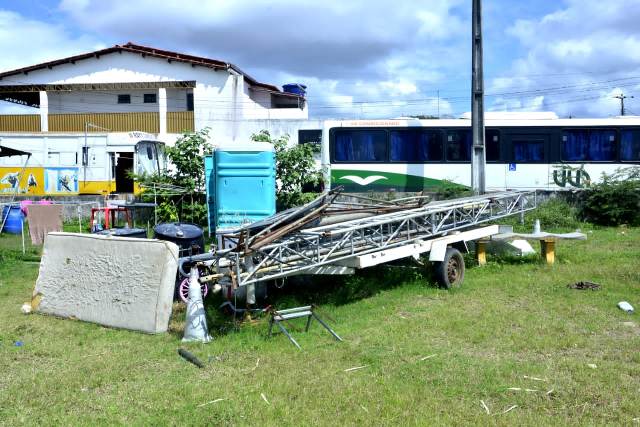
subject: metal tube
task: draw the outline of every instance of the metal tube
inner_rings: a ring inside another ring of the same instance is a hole
[[[485,154],[484,115],[483,60],[482,25],[481,0],[473,0],[472,13],[472,91],[471,95],[472,101],[472,112],[471,116],[472,126],[472,152],[471,177],[472,187],[475,194],[485,194],[485,168],[486,158]]]

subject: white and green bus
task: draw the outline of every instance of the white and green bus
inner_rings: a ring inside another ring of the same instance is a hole
[[[488,191],[541,189],[546,190],[568,190],[587,187],[601,178],[603,173],[609,174],[621,167],[640,164],[640,117],[628,117],[593,119],[559,119],[552,113],[510,113],[490,114],[485,118],[486,186]],[[343,186],[346,192],[395,191],[400,192],[434,191],[445,185],[455,184],[469,187],[471,178],[471,120],[464,117],[459,119],[420,120],[414,119],[326,121],[322,134],[322,164],[330,187]]]

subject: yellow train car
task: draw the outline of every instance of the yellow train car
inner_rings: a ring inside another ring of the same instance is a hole
[[[157,139],[154,135],[142,132],[127,132],[129,133],[81,134],[56,134],[52,133],[16,134],[0,134],[0,196],[17,195],[50,196],[61,196],[91,194],[136,194],[140,192],[131,174],[152,174],[166,168],[165,144]]]

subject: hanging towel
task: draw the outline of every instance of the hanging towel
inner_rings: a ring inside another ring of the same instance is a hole
[[[36,205],[34,204],[29,206],[29,212],[28,217],[29,229],[32,243],[37,245],[42,244],[47,233],[52,232],[57,232],[62,231],[62,215],[63,205]]]

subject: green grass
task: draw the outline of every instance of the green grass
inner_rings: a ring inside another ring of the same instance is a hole
[[[265,318],[233,328],[217,315],[211,318],[214,343],[185,345],[206,364],[205,369],[198,369],[178,356],[183,310],[178,309],[168,334],[154,336],[39,315],[21,315],[19,306],[28,300],[37,275],[37,265],[7,257],[0,266],[0,423],[8,425],[24,424],[351,425],[452,425],[456,424],[557,425],[633,424],[640,415],[640,324],[637,314],[627,315],[615,307],[623,299],[640,309],[640,229],[594,229],[586,242],[560,242],[556,266],[546,266],[537,259],[491,260],[485,268],[469,267],[463,287],[449,292],[437,289],[414,270],[388,267],[365,271],[360,276],[326,282],[326,292],[313,285],[273,296],[280,306],[315,300],[345,342],[337,342],[315,324],[309,333],[293,332],[304,350],[299,352],[281,335],[267,340]],[[570,290],[565,285],[584,279],[602,284],[599,291]],[[539,390],[534,392],[510,391],[510,387]],[[489,407],[491,414],[485,414],[481,400]],[[21,348],[12,345],[17,339],[25,343]],[[365,365],[363,369],[345,372],[348,368]],[[198,406],[222,397],[224,401]],[[536,382],[525,375],[546,380]]]

